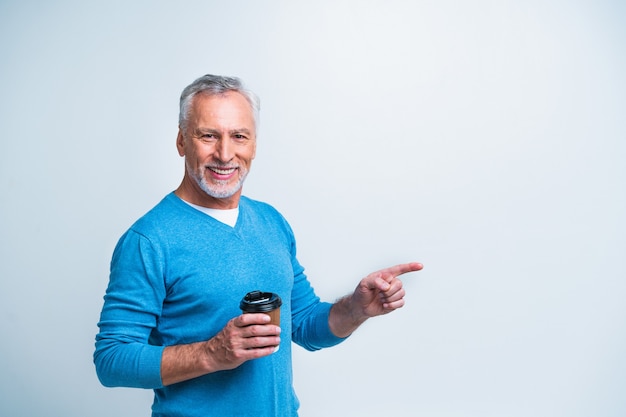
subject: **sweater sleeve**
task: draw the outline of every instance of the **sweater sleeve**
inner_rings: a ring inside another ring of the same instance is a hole
[[[320,301],[319,297],[315,293],[309,281],[304,273],[304,269],[295,258],[295,249],[294,252],[294,257],[292,261],[295,275],[292,293],[292,340],[299,345],[309,351],[313,351],[337,345],[346,339],[335,336],[330,329],[329,322],[329,315],[332,304]]]
[[[98,325],[100,330],[96,338],[96,348],[94,354],[94,361],[98,377],[103,385],[148,388],[158,388],[162,386],[160,371],[161,358],[164,347],[150,344],[150,335],[160,315],[165,294],[162,256],[147,238],[131,230],[121,238],[116,247],[112,259],[109,285],[104,298],[104,304]]]

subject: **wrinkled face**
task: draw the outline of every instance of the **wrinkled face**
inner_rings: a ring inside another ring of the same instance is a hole
[[[193,98],[185,128],[180,130],[177,139],[177,147],[180,155],[185,157],[186,172],[182,187],[184,199],[192,203],[214,208],[233,208],[237,206],[241,192],[241,188],[256,152],[256,133],[252,109],[244,96],[236,92],[228,92],[224,95],[210,96],[200,93]]]

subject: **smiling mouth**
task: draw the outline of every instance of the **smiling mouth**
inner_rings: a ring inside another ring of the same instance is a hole
[[[233,173],[237,168],[236,167],[228,168],[208,167],[209,170],[219,175],[229,175]]]

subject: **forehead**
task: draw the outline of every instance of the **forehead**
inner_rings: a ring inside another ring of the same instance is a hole
[[[200,93],[195,96],[191,104],[189,121],[198,127],[200,125],[204,126],[209,125],[213,127],[223,126],[225,128],[245,128],[250,130],[254,130],[254,120],[252,108],[250,104],[244,96],[237,92],[231,91],[226,93],[218,95],[211,95],[204,93]]]

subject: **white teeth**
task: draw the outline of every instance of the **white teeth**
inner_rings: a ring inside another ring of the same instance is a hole
[[[218,168],[210,168],[210,169],[218,174],[223,175],[227,175],[235,171],[235,168],[220,169]]]

